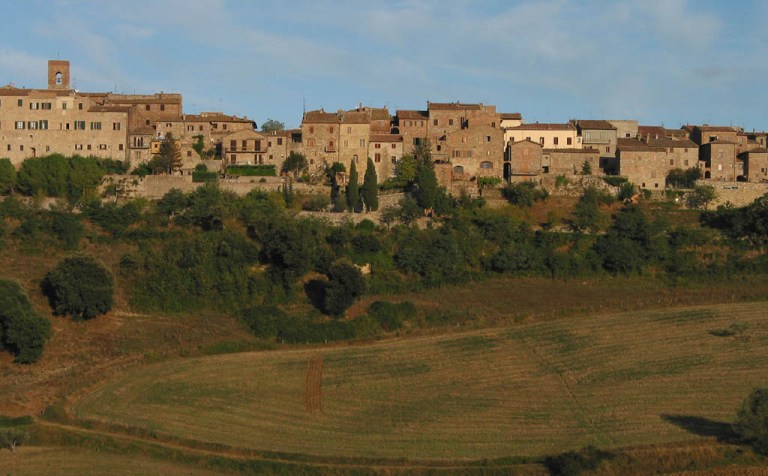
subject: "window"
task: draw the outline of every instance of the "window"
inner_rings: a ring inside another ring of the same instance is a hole
[[[101,122],[91,122],[90,125],[90,129],[93,130],[101,130]]]
[[[100,150],[106,150],[107,148],[107,144],[100,144],[99,147]]]
[[[487,169],[485,170],[492,169],[493,169],[493,165],[492,162],[488,161],[483,161],[482,163],[481,161],[480,168],[483,169]]]
[[[46,146],[45,148],[46,152],[50,152],[50,146]]]
[[[160,111],[165,111],[165,106],[166,105],[162,104],[160,106]]]
[[[567,145],[572,145],[572,138],[568,137],[567,140]]]
[[[120,151],[124,150],[124,146],[122,143],[118,145],[118,150]]]
[[[113,130],[117,131],[121,130],[121,123],[117,122],[115,123],[113,123]]]
[[[605,151],[606,153],[610,153],[610,146],[606,146]]]
[[[151,123],[151,120],[150,119],[146,119],[145,123],[148,127]]]
[[[187,157],[191,157],[192,155],[190,150],[189,149],[186,153]]]
[[[283,144],[283,140],[282,138],[278,138],[277,141],[277,145],[281,145]]]
[[[78,103],[78,109],[81,110],[83,109],[83,103]]]
[[[453,169],[454,174],[462,174],[464,173],[464,169],[463,166],[457,165],[458,166],[454,166]]]
[[[39,126],[38,128],[42,130],[46,130],[49,128],[48,121],[46,120],[40,120],[39,122]]]
[[[689,161],[687,159],[684,161],[684,165],[687,166],[689,165]]]
[[[356,163],[358,163],[358,155],[353,155],[353,161]]]
[[[544,137],[540,137],[539,139],[539,143],[542,145],[544,145]]]
[[[361,148],[365,147],[366,146],[366,142],[365,139],[360,139],[360,142],[359,143]]]
[[[672,166],[674,166],[674,159],[670,159],[669,161],[669,165]]]
[[[237,146],[237,141],[235,140],[231,140],[230,143],[230,149],[232,150],[236,150]]]
[[[310,134],[314,133],[314,127],[312,126],[309,127],[309,132]]]
[[[435,120],[434,118],[433,123],[434,126],[438,126],[439,124],[438,120],[436,118]]]
[[[391,156],[391,162],[392,164],[396,164],[397,163],[397,159],[396,156]]]
[[[554,137],[553,142],[554,145],[558,145],[559,143],[559,137]]]
[[[242,140],[241,143],[241,147],[243,151],[247,150],[247,140]]]
[[[62,110],[67,110],[67,104],[68,103],[64,102],[62,104]]]
[[[352,133],[352,129],[351,127],[347,127],[347,134],[351,134]]]
[[[74,121],[74,129],[77,130],[85,130],[85,121]]]
[[[531,137],[529,136],[525,138],[525,140],[530,141],[531,141]]]
[[[485,136],[485,142],[490,143],[491,141],[491,136]]]
[[[461,141],[462,143],[466,143],[467,141],[467,140],[466,136],[462,136]]]
[[[148,103],[146,106],[145,104],[145,109],[146,111],[150,111],[150,106]]]
[[[375,163],[380,163],[381,161],[381,153],[376,153],[375,156]]]
[[[223,130],[227,130],[227,124],[223,124],[222,127]]]
[[[23,101],[22,99],[18,99],[17,103],[19,108],[23,106]]]
[[[394,143],[392,143],[391,146],[392,149],[396,149],[396,144]]]
[[[15,124],[15,129],[25,129],[25,122],[23,121],[16,121]]]
[[[24,146],[22,145],[20,145],[19,148],[20,151],[23,151],[24,150]]]
[[[329,133],[334,133],[334,128],[335,127],[331,126],[329,128]]]
[[[91,150],[92,148],[91,144],[88,144],[87,146],[87,150]]]
[[[83,148],[82,144],[75,144],[75,150],[82,150]]]
[[[41,103],[41,109],[46,110],[51,110],[52,108],[52,103],[46,102],[45,103]]]
[[[30,102],[29,105],[31,110],[35,110],[39,109],[39,103],[35,102]]]
[[[380,143],[376,143],[374,146],[375,149],[379,149],[381,148],[381,144]]]
[[[454,125],[454,121],[453,119],[449,119],[449,126],[453,126]]]
[[[7,150],[10,151],[11,149],[11,145],[9,144],[7,144]]]
[[[28,129],[32,130],[33,129],[37,129],[38,127],[38,123],[35,121],[29,121],[28,124]]]

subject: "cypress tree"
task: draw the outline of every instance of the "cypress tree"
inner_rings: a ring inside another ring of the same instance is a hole
[[[378,211],[378,191],[377,176],[374,164],[372,160],[368,158],[366,171],[364,175],[364,180],[361,191],[364,203],[367,211]]]
[[[358,175],[356,167],[356,164],[353,160],[350,167],[349,179],[346,191],[347,199],[347,208],[349,211],[353,211],[357,204],[359,199],[359,194]]]

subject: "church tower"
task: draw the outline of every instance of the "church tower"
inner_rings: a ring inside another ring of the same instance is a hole
[[[66,90],[70,89],[70,65],[69,61],[59,60],[48,60],[48,89]]]

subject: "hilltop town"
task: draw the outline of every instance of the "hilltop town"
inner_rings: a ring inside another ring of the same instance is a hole
[[[46,89],[17,88],[11,84],[0,88],[0,146],[3,154],[18,168],[26,158],[51,154],[80,155],[124,161],[134,167],[149,161],[169,134],[179,143],[182,162],[171,174],[189,177],[199,164],[205,164],[207,169],[224,175],[231,166],[259,166],[265,175],[280,175],[286,158],[293,152],[307,158],[309,177],[318,176],[333,163],[363,165],[369,157],[374,162],[379,183],[393,176],[403,156],[428,140],[438,180],[450,192],[476,194],[479,179],[487,177],[506,182],[538,181],[548,176],[578,174],[585,170],[594,175],[620,175],[643,190],[664,190],[670,170],[698,168],[702,179],[722,187],[735,182],[768,183],[768,133],[728,126],[686,125],[674,130],[658,125],[641,125],[633,119],[609,120],[571,119],[561,123],[526,123],[521,113],[498,112],[494,105],[428,102],[425,109],[399,109],[395,111],[360,105],[354,109],[331,112],[320,110],[305,111],[299,128],[261,132],[253,119],[216,112],[185,114],[180,93],[126,94],[82,92],[71,87],[69,61],[50,60]]]

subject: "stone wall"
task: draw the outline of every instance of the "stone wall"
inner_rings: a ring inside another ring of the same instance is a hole
[[[768,193],[768,184],[760,183],[732,182],[726,182],[707,180],[699,180],[696,185],[705,185],[714,187],[717,196],[714,202],[709,205],[710,209],[728,202],[737,207],[748,205],[758,198]]]

